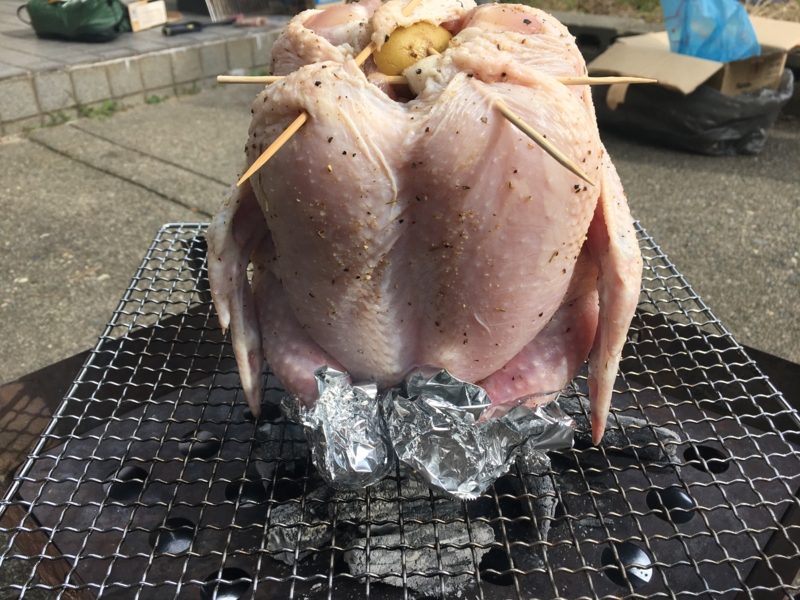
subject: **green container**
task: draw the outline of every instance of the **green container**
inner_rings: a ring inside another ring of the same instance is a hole
[[[131,30],[126,9],[119,0],[69,0],[51,3],[46,0],[31,0],[18,10],[18,14],[24,8],[28,11],[31,25],[39,37],[89,42],[105,42],[113,40],[119,33]]]

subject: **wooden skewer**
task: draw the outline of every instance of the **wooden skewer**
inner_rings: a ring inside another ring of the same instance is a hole
[[[542,148],[546,152],[558,162],[577,176],[591,185],[595,186],[594,182],[572,161],[568,158],[558,149],[512,111],[499,99],[494,101],[494,105],[508,121],[519,129]]]
[[[414,9],[420,4],[422,0],[411,0],[411,2],[402,9],[402,15],[405,17],[409,16]]]
[[[355,61],[358,66],[362,65],[377,48],[374,42],[370,42],[370,44],[366,47],[356,56]]]
[[[217,82],[223,84],[272,84],[285,78],[285,76],[221,76],[223,75],[217,77]]]
[[[253,164],[237,183],[237,186],[239,186],[272,157],[302,126],[307,120],[309,116],[307,112],[303,111],[287,128]]]
[[[239,186],[250,177],[274,155],[308,119],[308,113],[304,110],[295,120],[270,146],[251,166],[240,179],[236,184]],[[368,46],[361,51],[354,61],[359,66],[364,63],[377,48],[373,41]],[[408,16],[420,4],[421,0],[412,0],[402,9],[402,16]]]
[[[597,85],[657,83],[657,79],[651,79],[635,77],[563,77],[556,80],[565,85]],[[286,76],[217,76],[218,83],[229,84],[270,84],[282,80]],[[392,76],[383,76],[389,84],[398,85],[407,84],[406,78],[402,75]],[[357,64],[362,64],[358,62],[359,55],[356,60]],[[370,46],[361,52],[364,53]]]
[[[601,77],[570,77],[556,78],[558,82],[567,85],[606,85],[622,83],[633,84],[658,83],[657,79],[634,77],[606,76]]]
[[[283,80],[286,76],[217,76],[217,82],[223,84],[259,84],[268,85]],[[384,75],[383,78],[389,83],[395,85],[407,84],[407,79],[401,75],[394,76]],[[369,45],[365,50],[369,49]],[[356,59],[358,65],[358,57]]]
[[[403,85],[407,84],[407,78],[401,75],[392,76],[388,75],[384,75],[383,77],[386,81],[388,83],[392,85]]]

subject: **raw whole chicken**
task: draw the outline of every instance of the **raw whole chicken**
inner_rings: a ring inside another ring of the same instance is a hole
[[[313,372],[324,364],[349,373],[354,381],[374,381],[381,389],[398,383],[414,367],[433,364],[486,389],[494,405],[532,401],[565,386],[589,357],[589,389],[595,443],[602,437],[619,360],[639,294],[642,264],[632,220],[619,178],[599,138],[588,86],[565,86],[555,78],[586,75],[584,61],[567,29],[544,12],[520,5],[476,5],[470,0],[425,0],[405,18],[401,11],[407,0],[364,1],[319,11],[307,10],[293,19],[273,48],[273,73],[287,77],[267,87],[255,100],[246,153],[249,166],[304,109],[310,119],[270,161],[227,197],[209,232],[209,273],[212,294],[223,329],[230,327],[243,388],[253,413],[260,411],[263,357],[282,384],[310,407],[318,394]],[[445,51],[424,57],[404,71],[411,94],[397,95],[369,58],[362,69],[353,57],[373,40],[379,48],[397,28],[423,21],[443,26],[454,35]],[[493,107],[498,98],[578,165],[596,184],[583,182],[533,143]]]

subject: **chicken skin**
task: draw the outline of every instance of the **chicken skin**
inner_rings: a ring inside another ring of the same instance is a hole
[[[589,354],[589,384],[595,442],[602,437],[622,348],[638,299],[643,264],[621,182],[599,138],[588,86],[565,86],[555,78],[585,75],[585,63],[567,29],[544,12],[520,5],[475,5],[469,0],[424,0],[407,18],[401,15],[405,0],[368,1],[295,16],[273,49],[273,73],[287,77],[267,87],[255,100],[246,151],[249,166],[304,109],[309,121],[247,182],[230,192],[209,231],[209,273],[212,294],[223,328],[230,327],[243,387],[253,412],[259,412],[263,357],[285,388],[310,406],[318,396],[313,371],[324,364],[349,373],[354,381],[375,381],[380,389],[397,384],[415,366],[434,365],[486,389],[494,405],[549,400],[572,379]],[[423,57],[404,72],[410,90],[401,98],[382,82],[371,59],[360,68],[353,57],[372,40],[380,47],[396,28],[423,21],[446,27],[454,35],[446,51]],[[499,99],[583,169],[594,186],[568,171],[511,124],[494,107]]]

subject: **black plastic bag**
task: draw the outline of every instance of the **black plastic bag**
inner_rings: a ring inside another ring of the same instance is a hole
[[[764,89],[735,96],[725,95],[705,84],[687,96],[657,85],[630,85],[623,102],[613,112],[606,104],[607,86],[593,86],[593,96],[599,126],[642,140],[660,143],[692,152],[711,155],[757,154],[763,150],[767,137],[767,132],[775,122],[782,108],[792,96],[794,79],[791,70],[785,69],[777,89]]]

